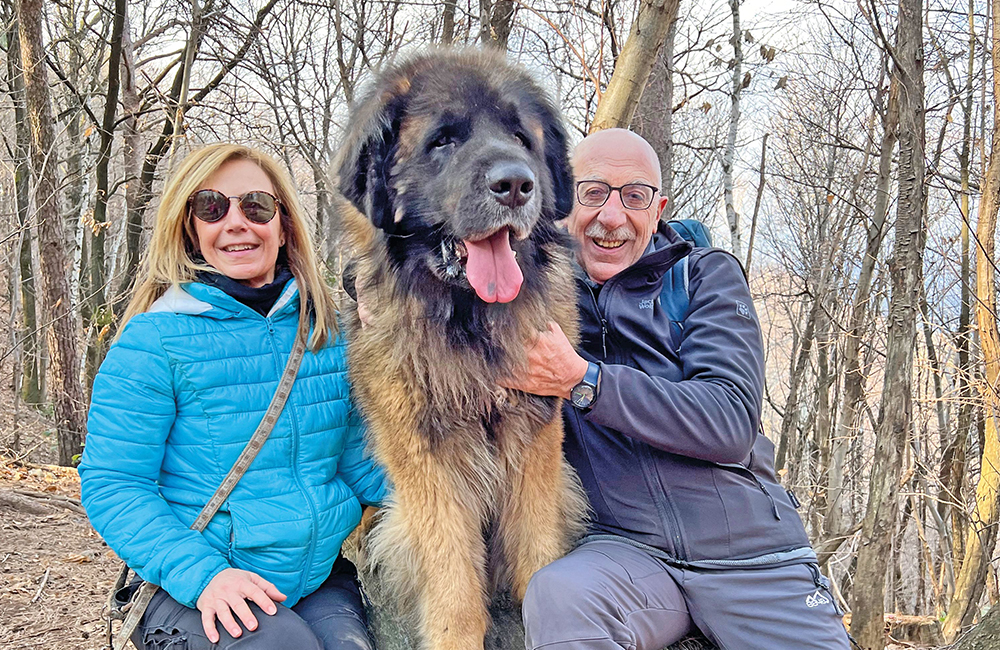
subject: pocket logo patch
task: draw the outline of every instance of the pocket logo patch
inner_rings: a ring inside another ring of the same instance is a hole
[[[745,303],[740,301],[736,301],[736,310],[738,315],[749,320],[752,320],[751,312],[749,306]]]
[[[818,590],[806,597],[806,603],[809,608],[813,608],[824,605],[830,604],[831,601]]]

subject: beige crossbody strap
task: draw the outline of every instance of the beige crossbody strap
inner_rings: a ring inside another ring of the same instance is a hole
[[[261,422],[234,465],[212,497],[203,508],[191,526],[193,530],[202,531],[228,497],[265,443],[283,409],[294,383],[306,346],[309,318],[301,317],[296,339],[277,389]],[[123,650],[142,616],[159,587],[147,582],[143,582],[135,597],[123,610],[126,615],[121,628],[112,643],[113,650]]]

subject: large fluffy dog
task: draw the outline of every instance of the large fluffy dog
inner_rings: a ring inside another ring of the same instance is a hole
[[[393,502],[381,512],[367,540],[368,556],[399,596],[413,604],[423,645],[434,650],[481,649],[488,624],[487,599],[499,587],[522,599],[533,572],[566,552],[579,531],[586,507],[575,476],[560,452],[563,438],[559,401],[498,388],[498,380],[511,374],[524,359],[523,343],[553,320],[575,338],[577,313],[568,252],[563,235],[552,223],[572,209],[573,189],[565,134],[556,113],[536,84],[524,73],[493,53],[434,51],[385,71],[354,111],[338,164],[340,191],[357,209],[345,208],[344,224],[355,253],[358,287],[373,317],[363,329],[353,313],[347,314],[351,376],[377,458],[384,464],[394,485]]]

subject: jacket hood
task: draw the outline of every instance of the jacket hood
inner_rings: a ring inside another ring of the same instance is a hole
[[[677,262],[691,252],[693,245],[679,235],[665,222],[661,220],[644,255],[626,271],[636,269],[645,272],[656,271],[660,276]]]

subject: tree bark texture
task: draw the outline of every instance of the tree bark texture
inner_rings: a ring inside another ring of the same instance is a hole
[[[994,607],[972,631],[953,646],[949,650],[994,650],[997,646],[997,640],[1000,636],[1000,607]]]
[[[514,0],[480,0],[480,41],[481,45],[498,49],[502,51],[506,51],[510,32],[512,28],[514,12],[516,6]],[[452,9],[452,22],[454,13]]]
[[[965,524],[964,509],[958,504],[964,504],[964,481],[967,445],[972,424],[972,370],[970,358],[971,346],[971,270],[970,247],[970,167],[972,140],[973,102],[975,83],[976,30],[974,0],[969,0],[969,43],[965,101],[963,105],[964,120],[962,149],[959,155],[960,166],[962,223],[960,230],[961,252],[961,304],[956,342],[959,366],[957,376],[959,400],[956,428],[944,445],[940,473],[941,492],[938,501],[938,508],[942,518],[950,524],[953,568],[959,572],[963,560]]]
[[[122,35],[122,54],[120,74],[120,90],[123,116],[122,135],[122,171],[124,178],[139,179],[143,161],[143,154],[141,149],[142,137],[139,132],[137,116],[142,108],[137,88],[134,49],[130,36],[128,24],[128,16],[126,12]],[[141,184],[133,180],[125,185],[125,209],[126,221],[124,232],[127,242],[133,233],[130,223],[132,216],[139,212]],[[121,271],[122,267],[128,267],[131,254],[127,253],[123,256],[116,255],[113,260],[111,277],[116,277]],[[117,294],[112,296],[112,302],[115,306],[114,313],[118,312],[117,306],[125,298]],[[130,285],[128,280],[122,280],[116,289]],[[113,254],[116,247],[112,247]]]
[[[672,58],[672,42],[676,22],[668,31],[664,44],[657,56],[633,117],[631,127],[651,145],[661,164],[660,195],[669,199],[661,219],[669,220],[672,209],[671,185],[672,171],[672,105],[673,101]]]
[[[926,239],[924,219],[925,193],[925,140],[922,29],[922,3],[918,0],[900,0],[893,75],[899,82],[899,190],[895,229],[895,249],[889,265],[892,286],[889,314],[884,386],[876,430],[876,445],[857,565],[851,631],[862,647],[881,650],[885,647],[884,620],[885,583],[890,555],[891,538],[898,511],[897,493],[906,441],[912,429],[912,379],[916,321],[922,284],[922,262]]]
[[[454,38],[455,24],[455,16],[457,0],[444,0],[443,8],[441,42],[444,44],[451,44]]]
[[[22,351],[21,361],[22,365],[21,396],[27,404],[39,404],[42,400],[39,376],[39,347],[37,327],[35,280],[33,270],[32,242],[33,230],[29,214],[30,194],[30,147],[31,137],[26,114],[24,81],[20,56],[19,28],[15,19],[9,30],[10,36],[7,65],[12,90],[15,119],[14,177],[16,209],[19,245],[18,252],[21,317],[17,335]]]
[[[972,623],[983,590],[996,538],[1000,492],[1000,430],[997,419],[1000,415],[1000,335],[996,317],[997,301],[995,279],[995,239],[998,208],[1000,204],[1000,127],[1000,66],[1000,35],[996,29],[1000,17],[1000,2],[994,2],[992,8],[992,51],[994,106],[994,128],[988,169],[982,184],[982,196],[979,203],[977,227],[976,285],[977,305],[976,314],[985,374],[980,386],[985,422],[985,432],[979,480],[976,491],[975,505],[965,537],[964,559],[943,629],[946,640],[953,641],[964,626]]]
[[[833,462],[835,467],[842,467],[850,441],[854,439],[860,422],[867,379],[860,357],[862,342],[868,322],[868,314],[874,272],[884,236],[889,203],[892,159],[898,136],[898,83],[893,77],[882,118],[883,127],[876,194],[876,206],[868,225],[866,246],[853,299],[850,324],[845,336],[844,359],[844,390],[843,405],[838,423]],[[840,518],[839,510],[843,489],[843,476],[831,476],[829,505],[827,517]],[[832,532],[834,522],[828,521],[827,526]]]
[[[659,51],[663,44],[670,26],[677,16],[679,0],[641,0],[638,12],[627,39],[617,60],[614,71],[606,89],[601,97],[589,132],[593,133],[608,128],[627,128],[630,124]]]
[[[37,181],[35,199],[37,210],[43,296],[43,313],[50,322],[53,347],[50,368],[53,380],[53,397],[58,434],[59,463],[68,466],[73,464],[73,457],[82,452],[85,428],[85,400],[79,374],[76,323],[72,316],[70,284],[66,274],[70,266],[66,252],[62,220],[59,214],[58,199],[59,185],[56,177],[53,124],[42,40],[42,0],[21,0],[18,4],[19,33],[28,118],[31,131],[31,156]]]
[[[110,223],[107,217],[107,207],[109,198],[109,172],[118,108],[122,54],[122,36],[125,22],[126,0],[115,0],[109,56],[107,90],[105,98],[105,108],[99,130],[101,141],[96,163],[96,195],[89,244],[89,303],[88,344],[86,364],[86,382],[89,389],[107,350],[107,331],[111,324],[111,311],[107,306],[107,274],[105,252],[106,233]]]

